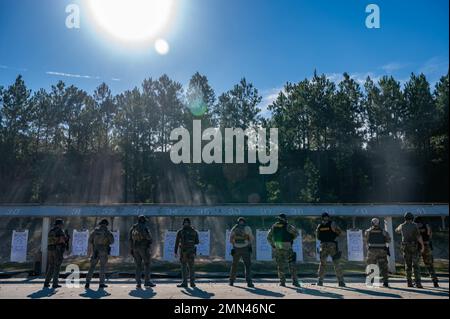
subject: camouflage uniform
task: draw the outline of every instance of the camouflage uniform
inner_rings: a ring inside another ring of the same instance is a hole
[[[199,238],[198,233],[193,227],[189,226],[185,226],[177,232],[176,240],[175,245],[175,254],[178,255],[178,248],[180,248],[180,260],[182,267],[182,285],[187,286],[188,277],[190,282],[191,286],[195,286],[195,274],[194,267],[196,252],[196,247],[199,243]]]
[[[230,284],[233,284],[236,279],[238,264],[242,258],[244,265],[245,277],[248,285],[252,285],[251,261],[252,247],[251,245],[253,238],[251,227],[243,225],[235,225],[232,229],[230,235],[230,241],[233,246],[232,251],[232,259],[233,257],[230,273]]]
[[[142,272],[142,263],[144,263],[144,271],[145,285],[148,286],[148,285],[152,286],[150,279],[150,267],[151,255],[150,251],[152,242],[152,238],[150,232],[144,223],[139,222],[133,226],[130,230],[129,235],[129,239],[131,251],[136,265],[136,279],[137,285],[141,286]]]
[[[324,277],[327,264],[327,259],[330,255],[332,258],[332,262],[335,270],[336,276],[340,285],[344,285],[344,279],[342,270],[340,264],[340,253],[338,250],[337,242],[335,241],[337,237],[342,231],[334,222],[330,221],[328,222],[319,224],[316,230],[317,237],[320,241],[320,262],[318,272],[318,282],[322,284]]]
[[[286,223],[288,222],[279,220],[271,228],[268,234],[267,239],[273,248],[278,271],[278,276],[280,280],[280,284],[284,287],[286,280],[287,265],[290,271],[292,279],[294,285],[299,286],[297,273],[296,260],[296,253],[292,250],[293,241],[300,235],[294,225]]]
[[[437,286],[438,280],[434,267],[434,261],[432,244],[430,235],[431,231],[428,224],[422,223],[417,223],[424,245],[424,250],[422,254],[423,261],[427,269],[429,274],[432,279],[435,286]]]
[[[404,258],[408,285],[412,285],[412,273],[414,273],[414,280],[417,285],[421,285],[421,278],[419,261],[420,257],[419,242],[420,233],[416,223],[410,221],[406,221],[397,227],[396,232],[401,234],[402,238],[401,250]]]
[[[376,265],[379,267],[381,276],[385,285],[387,285],[389,280],[388,275],[388,248],[387,244],[389,244],[391,240],[389,234],[378,226],[373,226],[365,231],[365,237],[368,249],[367,261],[367,265]]]
[[[106,265],[108,260],[108,256],[110,252],[110,245],[114,243],[114,238],[113,234],[109,231],[106,225],[99,225],[90,235],[89,239],[89,243],[92,248],[92,253],[90,261],[90,267],[88,273],[86,277],[86,284],[89,285],[93,275],[96,265],[100,262],[99,284],[101,286],[105,285],[106,269]]]
[[[58,287],[59,279],[60,268],[63,261],[63,256],[64,252],[67,248],[69,238],[65,232],[55,224],[55,227],[50,230],[48,236],[48,263],[44,285],[45,287],[49,286],[51,279],[54,288]]]

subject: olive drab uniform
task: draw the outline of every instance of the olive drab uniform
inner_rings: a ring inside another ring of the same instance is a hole
[[[405,263],[406,275],[408,284],[412,284],[412,275],[414,272],[414,280],[416,284],[421,284],[421,278],[419,261],[420,257],[419,239],[420,235],[419,229],[416,223],[410,221],[406,221],[397,227],[396,232],[401,234],[402,238],[401,249],[404,259]]]
[[[284,285],[286,281],[286,266],[288,265],[291,275],[294,284],[298,284],[298,279],[296,265],[297,255],[292,249],[293,241],[300,235],[294,225],[279,221],[273,225],[269,231],[267,238],[268,241],[274,249],[275,259],[277,265],[279,278],[282,285]]]
[[[337,279],[341,283],[344,281],[343,274],[340,264],[340,253],[338,249],[338,245],[336,239],[342,231],[341,232],[340,228],[331,221],[327,221],[329,222],[319,224],[316,230],[316,235],[320,243],[320,262],[318,272],[318,277],[319,281],[323,281],[325,274],[326,267],[327,263],[327,258],[331,256]]]
[[[365,231],[365,237],[368,250],[367,261],[367,265],[376,265],[379,267],[381,276],[384,284],[388,284],[388,245],[391,240],[389,234],[378,226],[373,226]]]
[[[194,267],[196,252],[196,247],[199,243],[199,236],[197,231],[193,227],[189,226],[185,226],[177,232],[175,246],[175,254],[178,254],[178,249],[180,249],[180,260],[182,267],[182,279],[183,285],[187,285],[188,277],[191,285],[195,283],[195,274]]]
[[[99,283],[101,285],[105,284],[106,272],[106,265],[108,260],[108,256],[110,252],[110,245],[114,243],[114,238],[113,234],[109,231],[106,225],[100,225],[90,234],[89,239],[89,243],[92,248],[92,253],[90,261],[90,267],[88,273],[86,277],[86,283],[89,284],[92,278],[96,266],[100,261]]]
[[[252,243],[253,237],[251,228],[249,226],[243,225],[242,226],[238,224],[233,227],[230,233],[230,240],[233,246],[231,253],[232,255],[232,263],[230,273],[230,282],[232,283],[236,280],[238,264],[242,258],[244,265],[245,278],[248,284],[252,283],[251,263],[252,247]]]
[[[51,280],[54,287],[58,286],[60,269],[61,265],[63,261],[63,256],[64,252],[67,248],[67,243],[69,239],[66,233],[60,228],[56,226],[50,230],[48,236],[48,263],[44,285],[48,286]]]
[[[150,271],[151,251],[152,238],[150,232],[144,223],[138,223],[133,225],[130,231],[129,236],[130,246],[132,253],[136,266],[136,281],[139,286],[141,284],[142,272],[142,264],[144,264],[144,272],[145,284],[148,284],[150,281]]]
[[[424,250],[422,254],[423,261],[434,283],[438,283],[438,280],[434,267],[433,248],[430,236],[428,231],[429,227],[427,224],[423,223],[417,223],[424,245]]]

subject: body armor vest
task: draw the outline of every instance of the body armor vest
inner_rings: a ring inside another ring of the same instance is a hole
[[[293,235],[289,232],[287,228],[289,224],[277,223],[273,226],[273,240],[276,242],[292,242],[293,240]]]
[[[386,246],[385,237],[383,232],[384,231],[379,228],[372,228],[369,232],[368,240],[368,244],[369,248],[385,248]]]
[[[322,242],[335,242],[336,237],[337,239],[337,234],[331,229],[332,222],[330,221],[325,224],[323,224],[319,225],[318,232],[318,239]]]

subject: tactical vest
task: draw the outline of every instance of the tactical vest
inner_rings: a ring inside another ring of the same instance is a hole
[[[289,224],[277,223],[273,226],[273,240],[276,242],[292,242],[293,240],[293,235],[289,232],[287,228]]]
[[[245,227],[241,227],[237,226],[234,229],[234,239],[236,244],[244,244],[249,240],[248,235],[245,231]]]
[[[135,225],[134,225],[132,230],[131,232],[131,236],[134,243],[144,243],[148,240],[146,232],[146,227],[142,225],[137,224]]]
[[[336,237],[337,239],[337,234],[331,229],[332,222],[330,221],[325,224],[320,224],[318,228],[318,239],[322,242],[335,242]]]
[[[93,245],[96,246],[108,246],[111,244],[108,235],[108,231],[104,229],[100,228],[96,228],[93,233]]]
[[[385,237],[382,229],[377,228],[373,228],[369,231],[368,240],[367,240],[369,248],[385,248],[386,246]]]
[[[181,232],[181,242],[180,240],[181,249],[188,249],[195,248],[196,242],[196,233],[194,229],[193,228],[190,228],[186,229],[182,229]]]
[[[422,238],[424,242],[430,242],[430,237],[428,233],[428,229],[426,224],[421,224],[421,227],[419,227],[419,230]]]
[[[51,229],[48,235],[48,246],[52,246],[61,245],[61,246],[65,245],[64,243],[60,243],[59,241],[60,237],[65,236],[63,231],[56,227],[55,227]]]

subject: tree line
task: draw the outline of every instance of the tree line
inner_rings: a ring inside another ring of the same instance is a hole
[[[191,204],[236,203],[413,202],[448,202],[448,149],[449,74],[443,76],[433,88],[423,74],[412,74],[404,85],[391,76],[385,76],[376,81],[368,77],[362,86],[346,72],[338,83],[330,80],[326,75],[315,72],[312,77],[296,83],[286,83],[265,114],[260,109],[263,98],[257,88],[245,78],[218,97],[204,75],[195,73],[186,87],[164,75],[156,79],[146,78],[139,87],[114,95],[104,82],[92,94],[61,81],[47,90],[30,91],[20,75],[11,85],[0,88],[0,203],[168,203]],[[275,127],[279,129],[279,168],[277,174],[265,176],[258,173],[258,164],[172,164],[169,157],[171,131],[179,126],[191,129],[193,119],[200,119],[204,127],[234,128]]]

